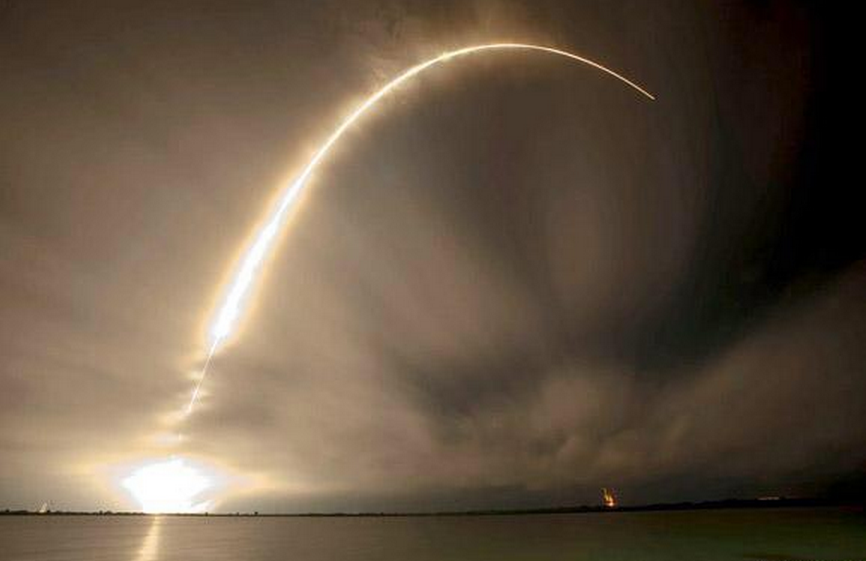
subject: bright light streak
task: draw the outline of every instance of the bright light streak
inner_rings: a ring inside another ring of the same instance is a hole
[[[260,270],[273,249],[275,240],[283,228],[289,211],[302,192],[313,171],[350,127],[385,96],[402,84],[430,67],[467,55],[496,50],[527,50],[562,56],[590,66],[615,78],[651,100],[656,99],[647,90],[620,74],[592,60],[563,50],[539,45],[518,43],[495,43],[468,47],[444,53],[408,69],[372,94],[347,116],[319,148],[297,177],[283,189],[275,205],[268,211],[259,230],[252,235],[250,244],[237,265],[233,269],[233,273],[221,305],[213,317],[208,335],[208,360],[234,332],[253,285],[260,277]],[[187,408],[187,415],[192,409],[207,371],[207,362],[200,376],[199,383]]]
[[[159,548],[161,528],[163,521],[161,516],[155,516],[153,519],[147,534],[139,549],[134,561],[157,561],[159,556]]]
[[[203,493],[214,486],[213,479],[179,458],[175,458],[168,460],[149,464],[139,468],[123,480],[122,484],[139,504],[145,513],[179,513],[202,512],[206,510],[210,503],[200,499]]]

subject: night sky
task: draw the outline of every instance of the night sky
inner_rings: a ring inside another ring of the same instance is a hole
[[[181,453],[219,466],[240,482],[220,502],[220,510],[296,511],[499,508],[599,502],[601,486],[614,487],[624,503],[846,492],[866,480],[866,238],[854,191],[862,183],[848,134],[853,125],[835,23],[829,12],[800,2],[540,1],[32,2],[5,0],[0,9],[0,508],[132,508],[115,485],[118,464]],[[188,420],[181,450],[159,442],[168,415],[184,405],[201,358],[203,331],[229,267],[281,184],[293,176],[353,105],[403,69],[450,49],[503,39],[557,46],[597,60],[643,85],[658,97],[654,103],[593,69],[533,52],[491,53],[442,66],[405,86],[350,132],[310,184],[235,340],[213,361],[199,410]]]

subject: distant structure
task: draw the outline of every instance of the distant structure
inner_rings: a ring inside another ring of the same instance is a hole
[[[50,512],[50,506],[49,502],[44,502],[38,511],[39,514],[46,514]]]
[[[617,505],[617,500],[614,492],[610,489],[606,488],[602,488],[602,491],[604,506],[608,508],[615,508]]]

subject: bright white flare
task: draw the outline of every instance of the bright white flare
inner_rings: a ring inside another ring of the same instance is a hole
[[[170,460],[149,464],[138,469],[122,481],[122,484],[140,504],[142,511],[149,513],[179,513],[204,512],[210,503],[200,499],[203,492],[213,487],[213,481],[198,469],[186,463],[183,459],[175,458]]]
[[[593,67],[617,79],[651,100],[656,98],[639,85],[605,66],[578,55],[555,48],[538,45],[518,43],[494,43],[467,47],[445,53],[408,69],[371,95],[346,117],[315,153],[297,178],[284,187],[276,203],[268,212],[260,228],[252,235],[248,248],[234,269],[221,305],[213,317],[208,335],[208,360],[227,338],[233,334],[254,282],[260,277],[259,271],[272,251],[275,239],[282,230],[288,213],[301,193],[315,168],[329,152],[332,147],[354,123],[381,99],[400,85],[428,68],[461,56],[494,50],[532,50],[565,57]],[[198,386],[187,408],[187,415],[191,410],[198,394]],[[200,376],[199,387],[206,373],[206,366]]]

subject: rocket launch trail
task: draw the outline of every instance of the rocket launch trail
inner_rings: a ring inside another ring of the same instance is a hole
[[[519,43],[493,43],[467,47],[447,52],[407,69],[368,97],[344,119],[317,150],[298,176],[282,189],[276,201],[267,211],[263,220],[250,236],[245,250],[240,259],[231,270],[224,294],[210,324],[207,343],[208,352],[194,391],[185,412],[185,417],[191,413],[200,394],[200,390],[213,356],[236,330],[238,321],[254,287],[261,277],[262,268],[273,251],[277,237],[283,231],[290,211],[302,193],[313,172],[348,129],[366,113],[374,108],[379,101],[405,82],[428,69],[460,57],[492,51],[511,50],[533,51],[563,57],[592,67],[618,80],[650,100],[656,99],[651,93],[626,77],[596,62],[573,53],[547,46]]]

